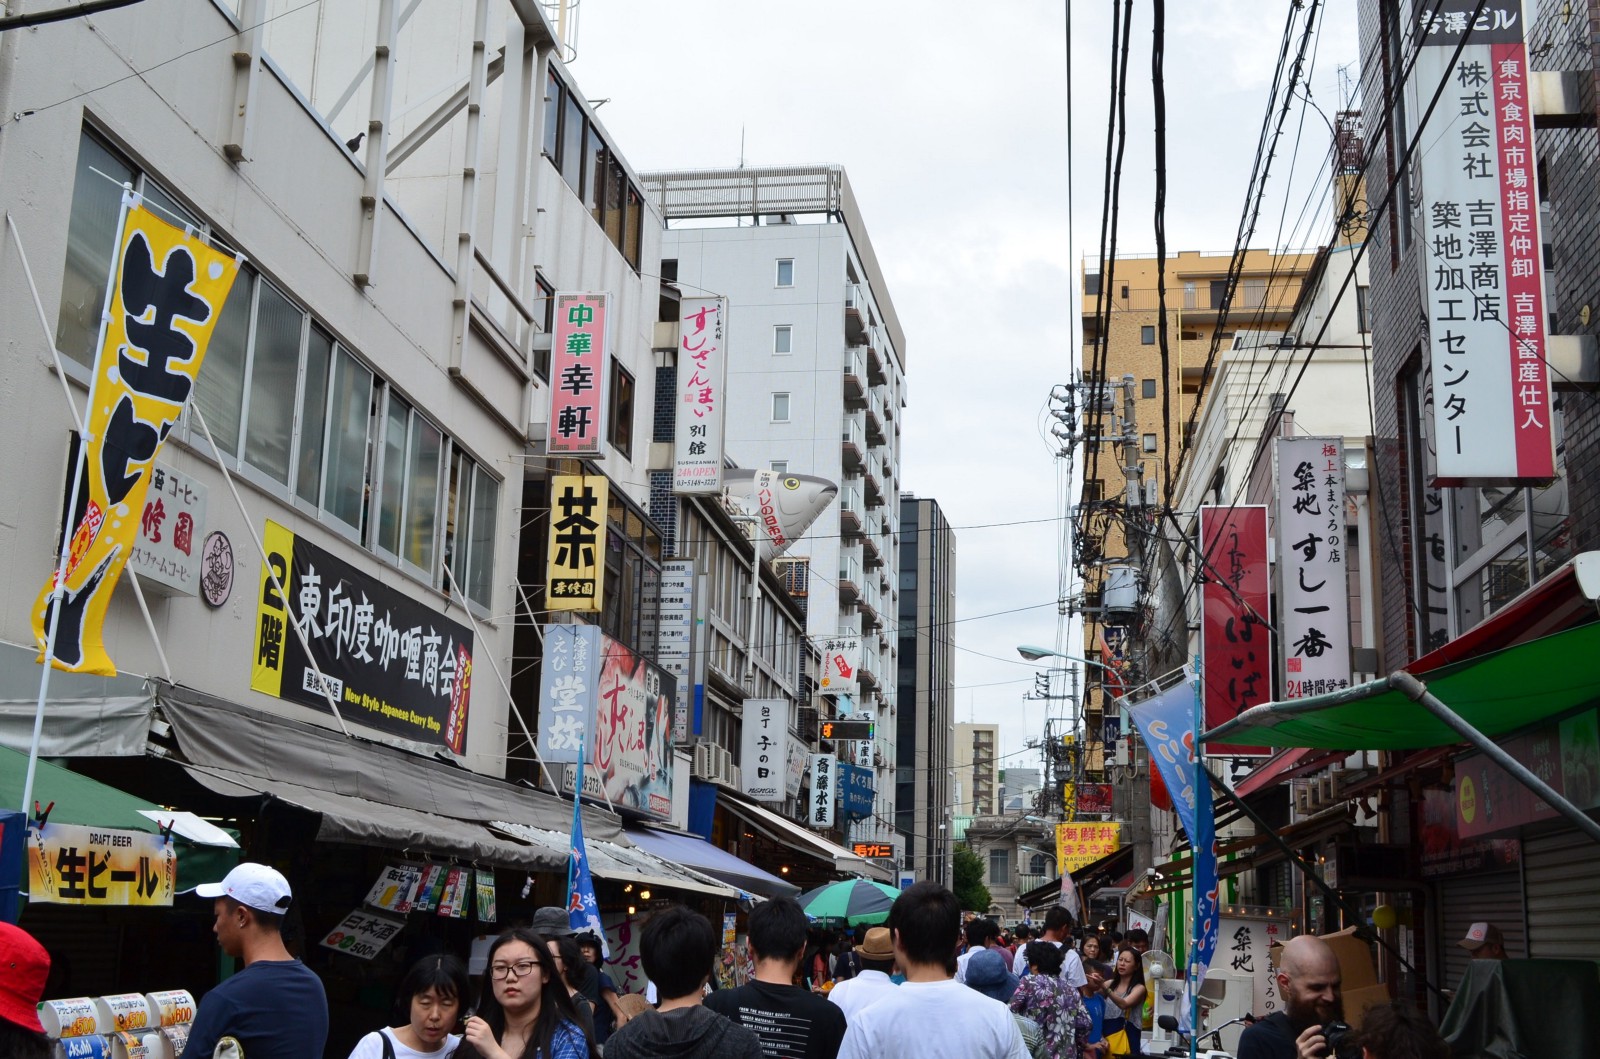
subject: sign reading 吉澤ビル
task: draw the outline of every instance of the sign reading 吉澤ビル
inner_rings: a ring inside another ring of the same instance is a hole
[[[609,363],[608,330],[609,295],[605,293],[581,293],[561,292],[556,294],[550,363],[551,402],[546,451],[553,455],[601,455],[604,438],[604,391]]]
[[[722,298],[684,298],[680,308],[680,339],[678,351],[673,492],[680,494],[718,494],[722,489],[726,400],[725,383],[727,360],[727,300]]]
[[[1421,200],[1417,223],[1429,317],[1427,335],[1434,390],[1433,427],[1438,485],[1549,480],[1556,474],[1549,373],[1545,358],[1546,313],[1537,167],[1522,3],[1467,0],[1434,0],[1419,11],[1413,99],[1430,97],[1438,85],[1444,88],[1419,160]]]
[[[605,476],[557,475],[551,478],[550,520],[547,555],[546,609],[591,612],[602,610],[604,596],[605,554],[609,492]]]
[[[837,762],[835,756],[830,754],[810,755],[811,783],[809,805],[809,819],[811,826],[829,828],[834,825],[834,804],[836,796]]]
[[[29,880],[28,898],[30,903],[139,906],[171,906],[177,886],[177,857],[171,841],[150,832],[47,823],[43,828],[28,830]]]
[[[1276,522],[1278,566],[1281,579],[1279,611],[1285,699],[1305,697],[1349,687],[1351,675],[1343,454],[1341,438],[1281,437],[1276,440],[1278,513]]]
[[[473,641],[471,631],[411,597],[384,584],[269,520],[263,538],[268,565],[260,575],[256,637],[251,685],[255,690],[314,708],[327,709],[330,694],[344,718],[399,736],[462,752],[470,703]],[[311,651],[309,658],[293,626],[297,625]],[[275,573],[285,595],[281,597],[269,573]]]
[[[1063,874],[1083,867],[1120,848],[1120,823],[1059,823],[1056,828],[1058,873]]]
[[[862,642],[859,634],[848,631],[832,633],[816,642],[822,656],[822,671],[819,687],[824,694],[854,696],[858,694],[859,684],[858,670],[862,651]]]
[[[1200,552],[1206,557],[1201,569],[1203,621],[1202,630],[1205,728],[1209,729],[1233,719],[1246,709],[1271,700],[1270,668],[1273,656],[1269,608],[1266,508],[1261,506],[1201,506],[1199,522]],[[1203,750],[1209,755],[1265,754],[1265,748],[1223,746],[1208,743]]]
[[[238,259],[218,252],[144,208],[139,197],[125,191],[115,267],[83,425],[88,441],[67,479],[78,479],[81,515],[73,521],[50,664],[59,669],[110,676],[117,672],[101,640],[104,618],[121,571],[139,547],[139,534],[148,517],[146,501],[155,471],[153,461],[191,396],[212,332],[238,271]],[[57,570],[54,566],[30,613],[32,627],[43,663],[56,602]]]
[[[784,699],[746,699],[743,706],[740,772],[742,792],[755,800],[781,803],[786,797],[787,758],[789,746],[788,732],[789,702]]]
[[[565,624],[543,626],[544,656],[541,678],[538,739],[540,756],[547,762],[577,763],[581,749],[585,764],[584,795],[637,810],[659,819],[670,819],[673,769],[672,732],[673,677],[592,625]],[[575,784],[575,766],[562,777],[558,781]]]

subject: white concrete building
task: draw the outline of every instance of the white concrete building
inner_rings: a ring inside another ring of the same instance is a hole
[[[644,174],[648,195],[668,224],[661,241],[662,275],[688,295],[712,293],[730,298],[727,453],[738,465],[816,474],[840,484],[839,501],[823,514],[789,554],[809,557],[808,630],[814,639],[848,629],[863,636],[861,709],[880,722],[872,759],[877,771],[875,816],[852,827],[853,841],[894,843],[893,790],[898,633],[897,540],[900,486],[900,420],[906,402],[905,338],[843,169],[836,165]]]

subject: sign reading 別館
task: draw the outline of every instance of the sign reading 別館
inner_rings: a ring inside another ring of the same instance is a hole
[[[552,455],[601,455],[604,441],[604,393],[608,365],[608,327],[609,293],[556,293],[550,364],[551,403],[547,439],[547,452]]]
[[[1346,561],[1345,490],[1342,441],[1338,438],[1283,437],[1276,439],[1278,512],[1276,521],[1278,569],[1280,579],[1279,612],[1280,631],[1279,650],[1283,658],[1284,696],[1287,700],[1348,688],[1351,676],[1348,579]]]
[[[28,830],[29,882],[28,899],[32,903],[139,906],[171,906],[177,886],[177,857],[172,842],[159,835],[141,831],[48,823],[41,829]]]
[[[720,298],[685,298],[681,303],[677,375],[673,491],[679,494],[718,494],[723,486],[723,459],[726,405],[725,383],[727,360],[727,300]]]
[[[1436,86],[1444,85],[1418,164],[1421,177],[1420,247],[1429,317],[1427,336],[1434,388],[1433,420],[1438,485],[1549,480],[1556,474],[1548,370],[1545,359],[1546,312],[1537,171],[1522,3],[1515,1],[1435,0],[1417,7],[1417,49],[1412,99],[1429,99]]]
[[[756,800],[782,803],[786,796],[789,702],[784,699],[746,699],[743,706],[740,772],[742,793]]]
[[[1077,870],[1120,848],[1120,823],[1061,823],[1056,828],[1058,871],[1061,875]]]
[[[473,642],[471,631],[415,599],[371,577],[278,524],[268,520],[262,537],[268,561],[260,576],[256,638],[251,685],[257,691],[317,709],[328,709],[330,695],[345,719],[412,740],[439,745],[459,754],[463,750],[471,693]],[[308,656],[294,625],[311,649]]]
[[[590,612],[599,611],[603,606],[607,512],[609,496],[607,479],[603,476],[557,475],[551,478],[550,522],[547,555],[546,610]]]

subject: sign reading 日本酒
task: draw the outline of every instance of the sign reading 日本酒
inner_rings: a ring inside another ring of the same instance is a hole
[[[781,802],[785,800],[788,744],[789,702],[784,699],[746,699],[743,706],[740,772],[742,792],[756,801]]]
[[[1284,660],[1284,699],[1316,695],[1350,686],[1351,670],[1347,566],[1345,560],[1345,497],[1342,441],[1338,438],[1282,437],[1277,439],[1278,516],[1276,521],[1278,566],[1281,579],[1279,648]]]
[[[1428,340],[1434,390],[1433,435],[1439,485],[1548,480],[1556,475],[1548,367],[1544,356],[1546,317],[1537,171],[1522,3],[1469,0],[1438,0],[1419,6],[1414,84],[1422,99],[1444,85],[1420,159],[1421,209],[1418,223],[1429,315]],[[1458,60],[1455,52],[1470,28]]]
[[[1058,873],[1062,874],[1079,869],[1120,848],[1120,823],[1059,823],[1056,828]]]
[[[599,476],[556,475],[551,478],[551,504],[547,556],[546,609],[591,612],[600,611],[603,606],[607,515],[609,496],[607,478]]]
[[[267,569],[260,576],[257,637],[251,684],[256,691],[324,710],[330,693],[346,718],[395,735],[462,751],[469,710],[473,643],[471,631],[407,595],[385,585],[269,520],[263,538],[269,564],[288,598],[280,598]],[[290,623],[298,625],[313,653],[309,659]],[[326,682],[326,692],[317,678],[318,668]]]
[[[722,490],[726,393],[727,300],[722,298],[684,298],[680,308],[680,339],[677,364],[678,398],[675,425],[675,450],[673,492],[680,494],[716,494]]]
[[[608,364],[608,321],[609,293],[556,293],[550,365],[551,397],[547,450],[552,455],[601,455],[604,438],[604,394]]]
[[[124,213],[110,298],[87,406],[81,500],[84,513],[73,528],[51,665],[59,669],[109,676],[117,672],[103,645],[101,629],[114,586],[136,546],[157,453],[190,398],[213,329],[238,270],[238,259],[218,252],[146,210],[131,193],[124,195]],[[31,609],[31,623],[43,663],[55,601],[56,573],[54,569]]]
[[[1270,666],[1273,658],[1269,614],[1266,508],[1261,506],[1201,506],[1199,522],[1200,546],[1206,558],[1202,571],[1204,706],[1205,728],[1210,729],[1271,698]],[[1203,750],[1208,755],[1261,754],[1265,748],[1224,746],[1208,743]]]
[[[47,823],[43,829],[28,830],[29,878],[29,903],[105,905],[171,906],[176,889],[177,861],[174,845],[160,835],[142,831]]]

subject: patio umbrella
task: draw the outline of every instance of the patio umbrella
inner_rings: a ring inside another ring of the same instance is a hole
[[[900,891],[890,885],[859,879],[827,884],[801,895],[797,900],[805,912],[811,919],[839,922],[853,926],[882,924],[887,918],[889,910]]]

